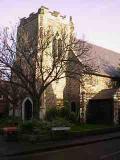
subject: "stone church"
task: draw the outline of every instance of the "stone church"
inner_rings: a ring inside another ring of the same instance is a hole
[[[71,111],[74,112],[80,111],[80,120],[86,122],[109,123],[113,123],[118,124],[120,121],[120,93],[119,86],[120,76],[118,70],[119,64],[120,54],[110,50],[90,44],[92,51],[90,54],[91,59],[92,59],[91,63],[98,67],[98,71],[93,74],[89,77],[87,74],[84,78],[84,87],[80,86],[80,85],[76,80],[64,78],[56,82],[53,82],[52,85],[47,88],[44,94],[42,106],[40,110],[40,117],[44,118],[45,112],[47,107],[56,106],[60,107],[64,106],[64,99],[68,103]],[[69,20],[64,16],[62,16],[59,12],[55,11],[51,11],[47,8],[42,6],[37,13],[31,13],[28,18],[21,19],[19,27],[24,26],[31,37],[35,34],[38,29],[43,27],[46,28],[50,26],[55,32],[59,32],[60,25],[65,26],[68,33],[74,32],[74,25],[71,16]],[[28,94],[21,103],[21,108],[15,113],[19,116],[22,116],[22,119],[25,121],[27,113],[26,107],[30,107],[29,111],[31,111],[31,119],[32,117],[32,110],[33,110],[32,106],[33,104],[31,99]]]

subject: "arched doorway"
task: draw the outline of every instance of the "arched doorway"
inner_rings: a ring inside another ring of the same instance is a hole
[[[74,112],[75,114],[76,110],[76,104],[73,100],[73,102],[71,102],[71,112]]]
[[[30,98],[26,98],[23,102],[22,107],[22,119],[25,120],[31,120],[33,116],[33,104],[31,99]]]

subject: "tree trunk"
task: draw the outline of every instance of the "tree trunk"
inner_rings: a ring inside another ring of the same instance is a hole
[[[17,100],[15,100],[13,104],[13,114],[12,115],[13,119],[14,119],[16,115],[15,116],[15,112],[17,107],[17,102],[16,104]]]

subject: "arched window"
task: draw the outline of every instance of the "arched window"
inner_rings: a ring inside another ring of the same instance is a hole
[[[59,37],[58,42],[58,58],[60,58],[62,54],[62,41]]]
[[[53,40],[52,46],[52,50],[53,58],[60,58],[62,54],[62,47],[63,47],[61,38],[58,37],[60,37],[58,32],[57,32],[54,37]]]
[[[57,56],[58,54],[58,43],[56,37],[56,35],[53,39],[52,46],[52,50],[53,58],[54,60]]]

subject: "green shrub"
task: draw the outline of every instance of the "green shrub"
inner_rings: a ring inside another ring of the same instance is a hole
[[[31,121],[27,121],[22,124],[21,124],[19,128],[21,129],[19,130],[23,132],[21,133],[29,133],[32,134],[30,133],[39,134],[43,134],[44,132],[44,134],[48,132],[49,131],[51,127],[51,123],[46,121],[40,121],[35,120]]]
[[[24,123],[20,125],[20,129],[21,131],[27,133],[25,132],[29,133],[27,132],[33,132],[34,128],[34,125],[32,121],[28,121],[24,122]]]
[[[51,121],[55,119],[59,116],[59,112],[57,108],[55,107],[51,107],[53,108],[49,108],[46,112],[46,120]]]
[[[17,126],[22,123],[22,120],[18,117],[14,117],[10,116],[8,117],[4,117],[0,118],[0,125],[1,129],[2,127],[13,126]]]
[[[49,130],[51,127],[51,123],[47,121],[40,121],[39,124],[39,128],[42,130]]]
[[[43,132],[49,131],[51,127],[51,123],[47,121],[33,121],[33,123],[35,130],[37,130],[42,133]]]
[[[70,112],[69,117],[70,122],[74,123],[77,122],[77,114],[73,112]]]
[[[63,118],[58,118],[52,121],[52,127],[60,127],[71,126],[71,123],[65,119]]]
[[[78,119],[77,114],[78,113],[72,112],[68,109],[70,108],[64,107],[60,109],[59,112],[60,117],[62,117],[67,120],[73,123],[77,122],[77,117]]]
[[[69,108],[65,107],[63,107],[59,109],[59,116],[64,118],[68,119],[69,115],[70,115],[70,111]]]
[[[78,119],[78,117],[77,113],[71,112],[68,107],[63,107],[58,109],[56,108],[49,108],[46,113],[46,120],[50,121],[54,121],[53,120],[62,118],[67,120],[68,121],[73,122],[71,123],[76,123]]]
[[[13,125],[11,124],[15,125],[18,125],[22,123],[22,122],[21,118],[17,117],[11,117],[13,116],[9,117],[8,118],[8,122],[7,120],[8,125]]]

